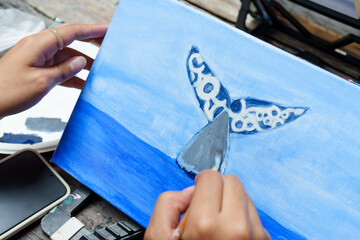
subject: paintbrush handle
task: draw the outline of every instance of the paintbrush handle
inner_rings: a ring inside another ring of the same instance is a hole
[[[179,240],[183,232],[184,228],[186,224],[188,213],[189,209],[187,209],[183,217],[179,223],[177,227],[174,231],[173,236],[172,234],[171,240]]]

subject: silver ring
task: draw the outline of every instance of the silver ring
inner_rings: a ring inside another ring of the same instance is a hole
[[[63,40],[61,36],[58,31],[54,28],[49,28],[49,30],[53,32],[55,35],[58,41],[59,47],[58,46],[59,50],[62,50],[64,46]]]

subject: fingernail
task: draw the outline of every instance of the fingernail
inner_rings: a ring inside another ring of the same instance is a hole
[[[73,58],[69,63],[70,69],[71,67],[71,70],[74,74],[74,72],[78,72],[84,68],[86,64],[86,60],[85,57],[81,56],[80,56]]]

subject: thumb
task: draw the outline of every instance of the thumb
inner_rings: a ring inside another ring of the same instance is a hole
[[[186,210],[190,204],[194,190],[194,186],[193,186],[178,192],[173,191],[167,192],[160,195],[157,201],[154,209],[147,229],[145,235],[144,240],[151,240],[155,239],[160,240],[164,239],[168,240],[172,235],[180,220],[181,214],[183,214]]]
[[[54,86],[63,82],[72,77],[77,73],[81,71],[85,66],[87,62],[84,56],[76,56],[71,58],[52,67],[48,68],[49,73],[50,77],[50,86]]]

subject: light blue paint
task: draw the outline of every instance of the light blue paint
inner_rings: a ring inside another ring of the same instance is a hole
[[[246,97],[274,102],[282,106],[296,106],[309,108],[306,114],[276,130],[250,135],[230,134],[227,171],[241,177],[247,191],[260,211],[264,224],[273,235],[273,239],[356,239],[360,234],[360,182],[359,178],[360,166],[360,109],[359,88],[327,72],[201,13],[196,13],[190,8],[176,1],[158,0],[122,0],[91,71],[73,115],[70,120],[53,161],[65,169],[86,185],[139,222],[146,226],[157,196],[161,191],[181,189],[193,183],[176,165],[175,159],[185,144],[208,122],[189,82],[186,66],[186,59],[192,46],[198,46],[204,59],[229,92],[232,99]],[[281,233],[290,233],[285,237],[281,237]]]

